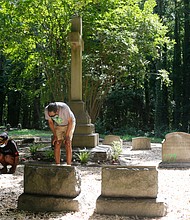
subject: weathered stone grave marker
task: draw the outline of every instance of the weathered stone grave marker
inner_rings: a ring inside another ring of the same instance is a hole
[[[150,138],[144,137],[134,137],[136,138],[132,138],[132,149],[135,150],[150,150],[151,148],[151,143]]]
[[[106,166],[102,168],[102,183],[101,194],[98,198],[96,202],[96,212],[100,214],[117,215],[135,216],[156,217],[161,217],[166,215],[166,205],[162,202],[157,200],[158,186],[158,172],[155,166]]]
[[[81,178],[78,171],[76,167],[68,166],[59,166],[48,164],[29,164],[31,163],[25,165],[24,170],[24,193],[19,196],[18,203],[18,209],[21,210],[37,212],[44,211],[49,211],[47,212],[56,211],[79,211],[79,204],[77,196],[80,194],[81,188]]]
[[[164,167],[168,168],[177,167],[181,168],[186,167],[190,167],[190,134],[182,132],[173,132],[166,135],[164,140],[162,143],[162,161],[159,165],[159,167]]]
[[[119,142],[121,145],[122,147],[123,144],[123,140],[119,137],[121,136],[113,135],[106,135],[104,138],[103,143],[102,141],[103,145],[112,145],[114,141],[115,142]]]

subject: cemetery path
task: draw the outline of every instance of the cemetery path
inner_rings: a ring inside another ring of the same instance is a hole
[[[158,169],[158,184],[159,188],[158,199],[164,202],[168,205],[168,212],[166,216],[161,218],[147,218],[120,216],[114,216],[100,215],[95,213],[96,200],[101,192],[101,167],[93,167],[77,166],[81,173],[81,192],[79,196],[79,201],[81,205],[81,208],[79,212],[59,213],[31,213],[17,210],[17,203],[19,195],[23,193],[23,165],[19,165],[15,174],[11,175],[10,174],[0,175],[0,220],[22,220],[33,219],[38,220],[42,219],[59,220],[133,220],[137,219],[148,220],[190,220],[190,169]],[[124,143],[123,152],[120,159],[122,165],[158,165],[161,161],[161,144],[151,144],[151,150],[131,151],[131,143]]]

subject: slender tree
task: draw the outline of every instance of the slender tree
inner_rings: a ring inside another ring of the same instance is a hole
[[[189,132],[190,116],[190,92],[189,88],[190,82],[190,4],[189,0],[184,0],[184,36],[183,55],[183,97],[183,111],[182,120],[183,130]]]
[[[174,48],[173,67],[172,75],[173,87],[173,103],[172,101],[173,107],[173,129],[181,130],[181,125],[182,105],[182,90],[183,86],[182,69],[182,50],[181,46],[182,46],[181,40],[182,42],[181,35],[181,26],[182,26],[181,22],[181,18],[180,14],[181,10],[180,4],[181,6],[181,2],[175,0],[175,18],[174,35],[175,43]]]

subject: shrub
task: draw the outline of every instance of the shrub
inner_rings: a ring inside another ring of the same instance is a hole
[[[53,150],[49,150],[45,152],[45,155],[46,159],[50,160],[51,162],[54,158],[54,151]]]
[[[30,148],[30,153],[33,155],[37,152],[38,148],[38,146],[36,145],[32,145]]]
[[[85,164],[89,161],[90,157],[90,152],[87,152],[86,149],[85,147],[85,149],[80,152],[81,153],[76,153],[76,155],[79,159],[81,163],[81,164]]]
[[[112,154],[111,154],[113,161],[118,161],[119,157],[119,156],[122,152],[122,147],[120,142],[118,141],[114,141],[112,145]]]

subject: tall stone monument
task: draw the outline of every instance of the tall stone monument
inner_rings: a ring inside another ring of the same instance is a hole
[[[89,115],[87,111],[86,110],[85,104],[82,100],[82,52],[84,48],[84,43],[82,37],[82,19],[79,17],[73,17],[71,21],[71,31],[69,34],[69,40],[71,44],[71,101],[69,104],[71,108],[75,115],[77,123],[76,122],[76,127],[73,139],[73,147],[96,147],[99,143],[99,134],[95,133],[95,129],[94,124],[91,123],[91,120]]]

